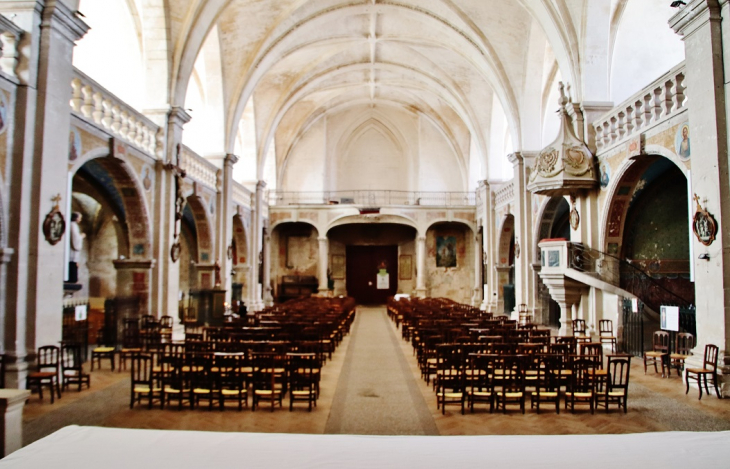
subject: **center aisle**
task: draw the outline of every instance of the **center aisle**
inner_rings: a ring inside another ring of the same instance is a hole
[[[438,435],[438,430],[435,423],[406,361],[394,330],[387,316],[385,307],[368,307],[358,306],[356,319],[352,328],[348,350],[333,400],[331,411],[324,432],[330,434],[413,435]]]

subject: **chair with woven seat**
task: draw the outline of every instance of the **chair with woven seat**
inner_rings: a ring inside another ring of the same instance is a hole
[[[159,329],[160,339],[162,343],[167,343],[172,341],[172,336],[174,323],[173,316],[165,315],[160,317],[159,324]]]
[[[213,354],[206,352],[198,352],[193,354],[189,374],[191,394],[191,408],[197,407],[202,399],[208,400],[208,408],[212,410],[214,402],[220,402],[220,395],[219,378],[218,373],[220,369],[213,366]]]
[[[318,392],[318,384],[320,364],[315,353],[287,353],[289,369],[289,389],[290,403],[289,410],[292,411],[295,401],[302,401],[307,402],[310,413],[313,406],[316,407]]]
[[[90,375],[83,370],[82,355],[82,346],[75,344],[64,344],[61,348],[61,370],[62,388],[64,392],[68,386],[74,384],[78,386],[78,391],[82,391],[82,386],[85,385],[90,389]]]
[[[137,319],[125,319],[123,327],[122,346],[118,353],[119,357],[119,371],[126,370],[127,361],[131,359],[135,355],[142,352],[139,328],[139,324]]]
[[[60,369],[60,351],[59,347],[52,345],[39,347],[37,354],[37,360],[36,371],[28,374],[26,380],[26,388],[30,390],[38,388],[39,396],[43,400],[43,387],[46,386],[50,389],[51,397],[51,403],[54,404],[54,391],[61,399],[61,390],[59,377]]]
[[[595,372],[597,368],[596,361],[590,357],[582,356],[575,356],[572,361],[572,374],[569,387],[565,393],[566,399],[565,403],[566,409],[570,408],[572,413],[574,413],[576,404],[583,403],[588,403],[592,415],[594,413],[595,403]]]
[[[102,360],[107,358],[110,362],[111,370],[114,371],[115,367],[115,362],[116,348],[109,346],[102,345],[92,349],[91,358],[91,371],[94,371],[95,362],[100,370],[102,366]]]
[[[245,353],[234,353],[229,353],[215,354],[215,366],[218,371],[219,399],[220,409],[224,410],[226,401],[233,401],[237,402],[239,412],[245,406],[247,406],[247,393],[246,380],[244,372]]]
[[[678,376],[680,376],[684,369],[686,359],[692,355],[691,351],[694,347],[694,336],[690,333],[677,333],[675,341],[675,347],[674,352],[669,355],[669,372],[672,368],[676,368]]]
[[[655,373],[658,373],[657,366],[657,362],[660,363],[662,370],[662,377],[668,376],[669,368],[670,337],[669,332],[663,331],[655,331],[653,337],[653,343],[651,351],[644,352],[644,369],[646,374],[648,364],[653,364],[655,369]],[[665,367],[667,369],[667,373],[665,376]]]
[[[687,368],[685,377],[686,383],[686,394],[689,392],[690,380],[696,381],[699,389],[699,400],[702,396],[702,382],[704,377],[704,384],[707,394],[709,394],[708,383],[708,375],[712,378],[713,385],[717,396],[720,400],[722,398],[720,394],[718,386],[717,365],[719,349],[716,345],[711,344],[707,344],[704,351],[703,364],[702,368]]]
[[[622,354],[620,355],[609,355],[607,368],[608,374],[608,378],[605,388],[596,392],[596,404],[605,406],[606,412],[609,413],[609,404],[615,402],[619,408],[623,408],[625,414],[627,411],[627,402],[629,385],[630,365],[631,355]]]
[[[613,328],[613,324],[612,320],[606,319],[599,320],[599,339],[601,344],[611,344],[611,352],[615,353],[616,343],[617,345],[617,339],[614,333]]]
[[[544,402],[555,404],[556,413],[559,414],[560,404],[560,394],[561,380],[563,376],[563,367],[564,361],[562,355],[550,354],[543,354],[535,356],[537,365],[536,369],[537,373],[534,391],[531,392],[531,408],[535,408],[539,415],[540,409],[540,404]]]
[[[162,401],[162,387],[154,382],[152,356],[138,353],[131,357],[131,385],[130,408],[131,410],[136,402],[141,405],[142,399],[147,399],[148,403],[148,408],[151,409],[155,399]]]
[[[437,399],[437,408],[441,409],[443,414],[445,414],[445,407],[449,404],[455,404],[461,406],[461,413],[464,414],[466,395],[464,391],[464,360],[461,346],[457,344],[441,344],[437,346],[437,371],[435,380]]]
[[[275,352],[251,352],[251,362],[253,370],[252,375],[252,411],[255,411],[257,406],[262,401],[270,403],[272,413],[277,403],[281,408],[282,404],[283,396],[286,392],[286,383],[285,360],[284,356]]]
[[[519,355],[504,355],[499,363],[495,366],[494,381],[494,394],[495,406],[497,409],[501,408],[503,413],[506,413],[508,404],[514,403],[519,404],[521,412],[525,414],[525,381],[524,376],[525,356]]]
[[[495,362],[499,359],[499,355],[491,354],[474,353],[469,355],[467,371],[468,371],[469,382],[467,394],[470,412],[474,413],[474,405],[477,403],[485,403],[489,404],[489,410],[491,414],[494,409],[494,396],[493,377]]]

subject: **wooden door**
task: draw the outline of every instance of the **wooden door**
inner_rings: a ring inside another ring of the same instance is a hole
[[[385,304],[388,297],[397,294],[398,270],[397,272],[398,246],[346,246],[346,286],[348,295],[354,298],[358,304]],[[388,289],[378,289],[378,273],[383,266],[388,274]]]

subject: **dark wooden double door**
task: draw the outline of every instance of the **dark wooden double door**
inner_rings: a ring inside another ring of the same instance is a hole
[[[348,295],[354,298],[358,304],[385,304],[388,297],[397,294],[398,276],[398,246],[361,246],[353,245],[346,248],[346,283]],[[389,276],[388,289],[379,289],[377,276],[383,265]]]

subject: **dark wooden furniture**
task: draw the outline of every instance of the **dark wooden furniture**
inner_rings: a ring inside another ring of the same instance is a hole
[[[316,277],[310,276],[305,276],[292,275],[288,276],[283,276],[281,282],[278,287],[278,294],[279,302],[283,302],[295,298],[307,297],[318,291],[318,281]]]
[[[60,350],[58,346],[48,345],[39,347],[36,360],[37,360],[36,371],[28,374],[26,381],[26,388],[29,389],[37,388],[41,399],[43,399],[43,387],[45,386],[49,388],[51,396],[51,403],[54,404],[54,389],[60,399],[61,397],[61,389],[59,381],[60,365]]]
[[[669,362],[670,340],[669,332],[663,331],[655,331],[653,337],[653,349],[644,353],[644,368],[646,373],[648,363],[649,364],[653,364],[655,369],[655,373],[657,373],[657,362],[660,363],[662,370],[662,377],[669,376]],[[665,367],[667,369],[667,373],[665,376]]]
[[[77,385],[80,393],[84,384],[90,389],[90,375],[83,370],[82,350],[81,346],[74,344],[64,344],[61,348],[61,370],[62,388],[64,392],[69,385]]]
[[[613,331],[613,322],[608,319],[599,320],[599,338],[601,344],[610,344],[612,353],[615,353],[616,349],[617,339]]]
[[[694,347],[694,336],[690,333],[677,333],[675,343],[675,347],[674,352],[669,355],[669,368],[676,368],[678,376],[681,376],[681,373],[684,369],[686,359],[693,354],[691,351]]]
[[[720,400],[722,398],[719,391],[717,380],[717,368],[718,354],[719,350],[717,346],[712,344],[707,344],[705,348],[702,368],[687,368],[686,373],[686,395],[689,390],[690,380],[696,381],[699,389],[699,400],[702,396],[702,382],[704,377],[704,384],[707,394],[709,394],[708,383],[708,376],[712,378],[713,385],[717,396]]]

